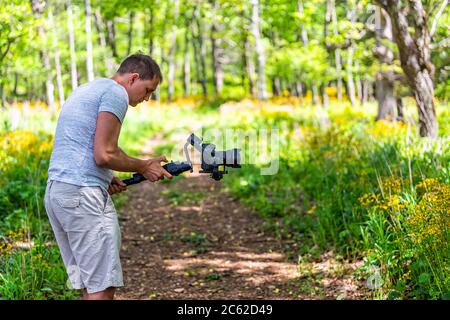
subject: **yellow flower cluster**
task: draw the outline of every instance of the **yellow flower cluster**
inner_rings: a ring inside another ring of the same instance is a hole
[[[11,153],[17,154],[25,151],[29,151],[34,149],[39,141],[39,137],[29,131],[11,131],[13,132],[8,132],[0,136],[0,149],[7,150]]]
[[[358,201],[364,206],[371,207],[387,211],[393,210],[398,211],[406,207],[401,202],[401,200],[398,195],[392,194],[388,194],[385,198],[380,194],[368,193],[359,198]]]
[[[18,165],[22,163],[28,163],[28,157],[38,158],[39,157],[48,158],[50,154],[52,146],[52,138],[49,136],[43,139],[29,131],[13,131],[11,132],[7,132],[0,135],[0,170],[5,170],[12,165]]]
[[[267,104],[262,106],[261,111],[261,115],[266,118],[270,117],[274,117],[287,118],[292,114],[294,109],[292,105],[287,105],[289,104],[283,105],[267,105]]]
[[[398,194],[403,191],[405,186],[406,186],[410,183],[407,179],[403,179],[394,177],[389,177],[391,178],[382,179],[381,184],[382,193],[389,194]]]
[[[365,193],[362,197],[358,198],[358,202],[362,204],[364,206],[372,206],[380,202],[381,195],[380,194],[368,193],[366,195]]]
[[[22,242],[25,241],[27,233],[25,229],[20,229],[16,231],[11,231],[5,236],[0,238],[0,256],[4,256],[13,253],[14,249],[14,244],[18,242]]]
[[[407,125],[401,122],[396,122],[385,120],[380,120],[375,122],[376,123],[372,126],[367,128],[367,132],[376,138],[383,137],[397,136],[397,135],[406,133],[407,129]]]
[[[0,256],[8,255],[13,252],[13,247],[11,243],[5,242],[1,241],[3,242],[0,242]]]
[[[374,208],[391,215],[396,212],[402,212],[405,218],[397,221],[403,225],[406,232],[405,236],[412,240],[415,245],[424,245],[427,249],[448,246],[450,226],[450,185],[439,182],[438,179],[426,178],[414,186],[418,196],[418,202],[407,207],[400,197],[401,192],[406,190],[403,188],[407,185],[408,181],[404,179],[393,178],[389,179],[383,179],[380,184],[383,193],[367,193],[358,199],[359,203],[366,207]]]
[[[427,178],[418,183],[416,187],[417,193],[421,197],[419,202],[409,216],[407,220],[407,224],[410,230],[413,241],[418,244],[423,244],[428,247],[433,246],[448,245],[448,239],[450,227],[450,185],[439,182],[437,179]]]
[[[382,178],[379,183],[381,191],[381,194],[373,193],[365,194],[357,200],[363,205],[387,211],[399,211],[406,207],[402,202],[399,196],[404,189],[409,183],[408,179],[403,179],[395,177],[389,177],[387,178]]]
[[[274,96],[269,99],[268,102],[274,105],[281,105],[286,104],[295,105],[299,105],[306,102],[305,100],[311,101],[311,98],[306,98],[300,99],[299,97],[291,96]]]
[[[368,115],[363,112],[348,106],[336,112],[331,114],[330,117],[333,123],[338,126],[350,126],[354,125],[355,121],[356,118],[357,120],[362,121]]]

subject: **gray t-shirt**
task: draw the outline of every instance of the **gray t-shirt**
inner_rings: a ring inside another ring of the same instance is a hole
[[[129,102],[126,90],[114,80],[106,78],[100,78],[76,88],[64,104],[58,119],[48,174],[48,180],[55,180],[81,186],[98,186],[107,189],[113,175],[111,170],[97,166],[94,159],[94,139],[98,112],[105,111],[113,113],[122,124],[126,114]]]

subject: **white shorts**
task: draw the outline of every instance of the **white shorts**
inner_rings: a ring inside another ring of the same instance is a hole
[[[120,229],[116,210],[108,192],[100,187],[83,187],[53,180],[48,182],[45,197],[45,207],[69,277],[70,286],[74,289],[87,289],[88,293],[100,292],[110,287],[123,287],[123,277],[119,254],[121,243]]]

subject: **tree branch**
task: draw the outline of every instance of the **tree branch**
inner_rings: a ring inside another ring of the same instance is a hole
[[[450,47],[450,39],[448,38],[446,38],[437,43],[431,44],[430,47],[433,50],[441,48],[446,48]]]
[[[430,30],[430,37],[432,38],[436,30],[438,22],[446,7],[448,3],[448,0],[444,0],[441,5],[441,6],[434,19]]]

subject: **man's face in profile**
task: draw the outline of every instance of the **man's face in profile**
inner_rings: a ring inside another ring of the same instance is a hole
[[[129,104],[134,107],[138,104],[144,101],[148,101],[150,99],[151,95],[157,88],[159,84],[159,79],[156,77],[152,79],[148,80],[140,80],[139,74],[132,74],[132,76],[130,79],[128,92],[129,98]],[[133,76],[137,75],[137,77]]]

